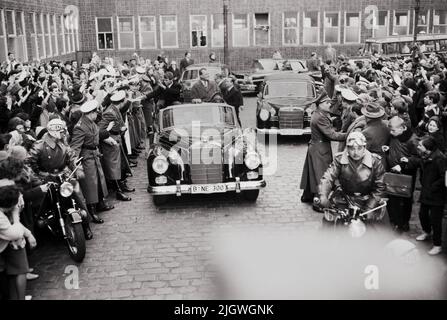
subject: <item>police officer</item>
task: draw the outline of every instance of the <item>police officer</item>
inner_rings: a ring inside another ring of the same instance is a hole
[[[98,125],[101,130],[106,130],[110,126],[109,135],[117,144],[109,144],[104,141],[100,143],[101,150],[103,154],[103,160],[105,177],[111,182],[116,189],[116,199],[122,201],[129,201],[132,199],[122,192],[132,192],[133,190],[128,188],[126,184],[122,180],[122,161],[126,161],[124,153],[122,150],[122,135],[127,130],[121,113],[119,108],[120,104],[124,102],[125,98],[125,91],[119,91],[110,97],[111,103],[102,114],[102,118]]]
[[[85,174],[84,178],[80,180],[81,187],[85,196],[88,209],[94,223],[100,224],[104,222],[97,214],[97,211],[105,211],[113,209],[113,206],[107,205],[103,200],[108,194],[107,187],[100,159],[100,154],[98,147],[101,139],[106,143],[114,143],[113,139],[109,137],[107,131],[101,132],[95,122],[98,114],[98,109],[99,103],[94,99],[83,104],[80,109],[82,115],[79,121],[74,127],[71,142],[71,147],[77,158],[82,158],[83,170]]]
[[[44,134],[42,139],[36,142],[30,152],[30,156],[28,159],[29,166],[45,181],[50,181],[53,175],[59,174],[65,171],[68,173],[76,167],[76,155],[70,147],[63,143],[64,136],[63,135],[66,130],[64,121],[58,119],[52,119],[47,125],[47,133]],[[87,211],[87,207],[86,207],[78,186],[75,186],[73,196],[81,209]],[[85,237],[88,240],[92,239],[93,235],[90,229],[87,217],[83,217],[83,226]],[[77,177],[80,181],[84,176],[84,172],[82,168],[79,168],[76,172]]]
[[[321,179],[318,192],[322,207],[329,207],[329,194],[333,191],[336,179],[339,182],[343,195],[347,195],[360,209],[367,210],[375,208],[381,202],[385,187],[383,180],[385,172],[380,156],[370,152],[366,149],[367,141],[364,135],[360,132],[353,132],[348,135],[346,143],[347,147],[345,151],[335,155],[334,160]]]

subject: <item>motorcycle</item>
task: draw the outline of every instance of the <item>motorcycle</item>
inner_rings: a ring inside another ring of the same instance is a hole
[[[381,222],[386,213],[387,199],[382,199],[378,206],[369,210],[361,210],[356,200],[347,195],[343,194],[343,200],[337,199],[336,193],[340,194],[340,190],[337,190],[330,195],[329,200],[331,204],[329,208],[323,208],[323,227],[329,227],[335,230],[342,226],[348,229],[348,230],[352,238],[360,238],[366,233],[367,225],[373,225]],[[314,202],[315,206],[320,204],[320,199],[315,197]]]
[[[51,181],[48,182],[48,190],[40,207],[35,217],[37,227],[41,229],[46,228],[57,238],[61,238],[65,241],[71,258],[76,262],[82,262],[86,253],[86,242],[83,229],[82,222],[87,216],[87,212],[79,208],[73,196],[74,186],[71,182],[76,179],[72,179],[74,174],[82,165],[82,158],[77,161],[78,164],[71,174],[62,173],[55,175],[51,175]]]

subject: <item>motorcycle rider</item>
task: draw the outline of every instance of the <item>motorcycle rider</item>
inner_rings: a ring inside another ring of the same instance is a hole
[[[59,119],[54,119],[49,121],[47,128],[47,133],[44,134],[43,138],[35,143],[30,151],[30,155],[28,159],[28,163],[35,173],[44,181],[48,182],[53,180],[55,175],[62,173],[70,174],[76,167],[76,155],[69,146],[63,143],[64,138],[63,134],[66,132],[65,123]],[[87,208],[85,204],[79,187],[79,183],[75,181],[73,197],[80,208],[88,212]],[[90,228],[88,218],[83,216],[82,219],[82,224],[86,240],[93,239],[93,234]],[[82,167],[76,171],[76,179],[83,179],[84,173]]]
[[[344,152],[336,154],[334,160],[321,179],[318,190],[321,207],[330,207],[329,195],[334,188],[336,179],[339,181],[342,193],[355,203],[357,207],[363,211],[375,208],[381,200],[385,186],[383,182],[385,171],[380,156],[370,152],[366,149],[367,142],[365,136],[360,132],[353,132],[348,135],[346,144],[347,146]],[[334,198],[337,203],[340,199]],[[367,217],[371,218],[372,214]]]

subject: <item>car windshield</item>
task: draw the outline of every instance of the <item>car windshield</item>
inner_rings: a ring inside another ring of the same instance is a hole
[[[261,64],[261,61],[254,61],[252,68],[254,69],[263,70],[275,70],[277,67],[277,61],[273,60],[263,60]]]
[[[176,107],[162,111],[162,129],[170,127],[180,127],[187,128],[192,126],[193,122],[201,125],[212,126],[235,126],[234,112],[232,108],[227,106],[205,105],[196,105],[198,106],[184,107]]]
[[[264,92],[264,96],[271,98],[274,97],[314,97],[314,91],[312,88],[312,84],[307,82],[297,82],[277,81],[272,82],[268,82],[265,87]]]
[[[199,70],[201,69],[190,69],[192,70],[187,70],[183,73],[182,80],[198,80],[199,78]],[[216,75],[222,73],[222,68],[212,67],[210,68],[206,68],[210,76],[210,79],[213,80],[215,79]]]

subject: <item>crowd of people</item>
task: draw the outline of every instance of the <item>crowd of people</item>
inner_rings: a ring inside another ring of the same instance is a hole
[[[27,253],[37,244],[34,237],[35,215],[48,191],[49,183],[57,175],[65,173],[69,175],[76,167],[73,196],[77,205],[87,213],[82,221],[85,240],[93,239],[90,223],[100,224],[105,222],[99,213],[115,208],[106,201],[110,192],[119,201],[131,201],[129,194],[136,190],[128,184],[128,178],[132,176],[132,169],[138,165],[138,157],[150,142],[156,126],[155,120],[159,109],[181,102],[179,80],[184,69],[195,62],[188,51],[178,69],[176,60],[169,61],[162,53],[153,61],[134,55],[127,61],[117,62],[110,58],[102,59],[94,52],[89,63],[80,65],[76,61],[19,63],[11,52],[0,68],[0,271],[3,287],[0,297],[14,299],[25,299],[26,281],[39,277],[28,264]],[[240,91],[235,92],[234,80],[221,76],[217,84],[209,76],[206,69],[201,69],[198,84],[192,88],[194,102],[218,95],[217,100],[226,98],[238,108],[243,103]],[[215,53],[209,56],[211,62],[216,61]]]
[[[380,199],[386,198],[390,223],[399,234],[409,231],[417,177],[420,177],[419,218],[423,232],[415,240],[422,241],[432,238],[433,245],[428,254],[435,255],[442,252],[442,224],[446,195],[445,172],[447,168],[445,152],[447,145],[447,62],[445,56],[435,53],[423,53],[416,43],[408,57],[390,59],[375,51],[368,59],[349,59],[342,55],[336,56],[334,48],[326,48],[324,58],[319,58],[314,52],[308,64],[312,67],[312,71],[322,71],[322,93],[315,102],[317,106],[311,120],[311,137],[301,182],[302,196],[300,201],[312,203],[315,211],[322,212],[323,208],[329,206],[329,193],[335,189],[335,180],[347,195],[357,199],[360,206],[367,210],[375,207]],[[408,194],[392,192],[393,183],[408,187]]]

